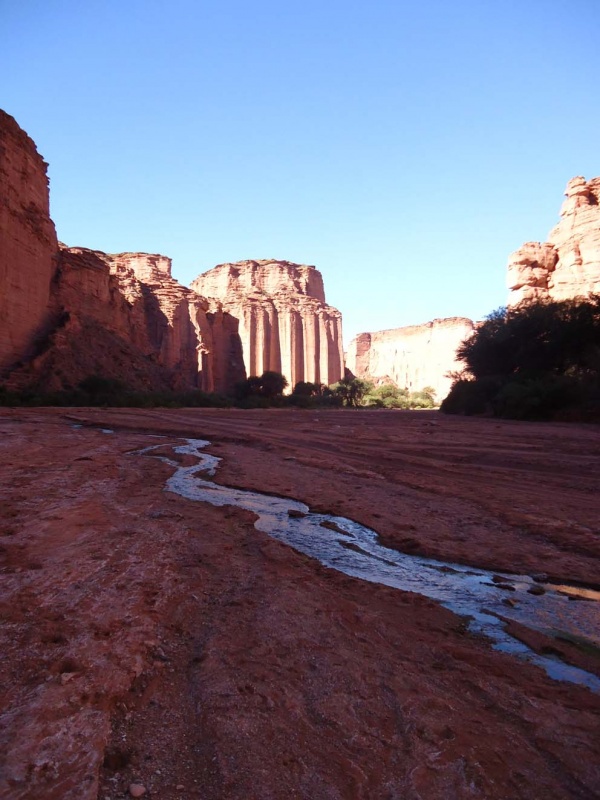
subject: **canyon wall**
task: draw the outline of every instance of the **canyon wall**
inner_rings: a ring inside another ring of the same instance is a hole
[[[42,335],[48,322],[48,307],[50,299],[50,285],[56,266],[57,241],[54,226],[49,216],[49,197],[46,164],[37,151],[34,143],[11,116],[0,110],[0,376],[18,362],[31,356],[33,342],[38,335]]]
[[[282,261],[249,261],[231,265],[222,265],[199,277],[190,290],[171,277],[171,260],[163,255],[130,252],[115,254],[58,244],[50,215],[46,165],[32,141],[10,116],[0,111],[0,377],[9,388],[49,391],[72,387],[89,375],[117,378],[134,389],[190,389],[230,392],[237,381],[269,369],[284,373],[292,386],[298,381],[333,383],[344,374],[340,312],[326,305],[322,277],[315,268]]]
[[[194,290],[221,303],[224,310],[239,320],[239,332],[243,349],[244,362],[248,376],[260,375],[267,370],[283,373],[292,387],[299,381],[329,384],[336,382],[342,377],[344,370],[342,343],[341,315],[338,310],[326,304],[322,276],[314,267],[282,261],[250,260],[229,264],[222,264],[199,276],[191,285]]]
[[[456,351],[461,342],[474,331],[474,322],[461,316],[444,319],[437,319],[424,324],[370,333],[362,333],[353,339],[346,354],[346,366],[356,376],[379,384],[394,382],[398,387],[416,391],[428,386],[435,390],[436,399],[439,403],[447,395],[452,382],[447,373],[461,370],[462,364],[456,358]]]
[[[180,285],[171,275],[171,260],[164,256],[141,253],[106,254],[102,252],[59,245],[49,211],[47,166],[33,143],[12,117],[0,110],[0,377],[9,388],[51,391],[73,386],[91,374],[120,379],[132,388],[146,390],[201,388],[206,391],[229,391],[245,374],[237,320],[223,310],[218,301],[211,301]]]
[[[526,243],[509,257],[508,269],[509,305],[513,306],[523,301],[550,299],[561,300],[600,292],[600,177],[587,181],[582,177],[574,177],[567,185],[559,223],[551,230],[546,243],[530,242]]]
[[[208,392],[231,390],[235,382],[245,377],[236,320],[216,306],[209,310],[209,301],[181,285],[171,277],[171,260],[164,256],[140,253],[108,254],[83,248],[70,248],[60,245],[49,304],[54,324],[38,352],[22,367],[11,374],[7,385],[17,388],[32,385],[50,391],[73,385],[92,374],[118,379],[137,390],[158,390],[198,388]]]

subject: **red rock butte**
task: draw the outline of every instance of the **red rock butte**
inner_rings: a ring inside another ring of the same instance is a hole
[[[301,381],[330,384],[340,379],[344,369],[342,342],[342,323],[340,311],[326,304],[321,273],[312,266],[293,264],[285,261],[250,260],[229,264],[222,264],[198,277],[190,286],[200,293],[218,299],[224,309],[238,319],[245,364],[249,374],[259,375],[267,369],[283,373],[292,386]]]

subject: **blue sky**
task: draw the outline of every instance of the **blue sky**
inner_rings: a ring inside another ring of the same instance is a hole
[[[346,339],[360,331],[385,329],[453,315],[479,318],[506,301],[505,268],[508,255],[524,241],[544,239],[557,220],[565,184],[572,175],[599,175],[600,3],[596,0],[424,0],[420,3],[383,0],[286,0],[205,0],[0,0],[0,104],[32,137],[50,166],[52,215],[62,242],[115,252],[128,250],[165,253],[173,258],[173,275],[184,284],[218,263],[249,258],[276,258],[316,265],[323,273],[328,302],[342,310]]]

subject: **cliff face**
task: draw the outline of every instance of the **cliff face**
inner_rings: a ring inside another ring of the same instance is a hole
[[[587,181],[582,177],[576,177],[569,181],[565,191],[566,199],[562,206],[560,222],[551,230],[547,243],[528,242],[509,257],[508,269],[509,305],[515,305],[520,302],[544,299],[561,300],[600,292],[600,177]]]
[[[448,394],[452,380],[446,377],[447,373],[460,370],[462,365],[456,358],[456,351],[460,343],[472,333],[474,326],[472,320],[456,317],[434,320],[425,324],[375,332],[359,334],[350,344],[346,357],[347,367],[355,376],[381,383],[393,381],[399,387],[416,391],[428,386],[433,387],[439,402]]]
[[[133,388],[148,390],[200,388],[205,391],[226,391],[244,377],[243,364],[236,320],[218,308],[209,311],[209,302],[171,278],[171,261],[164,256],[139,253],[108,254],[83,248],[70,248],[60,245],[58,268],[51,289],[50,304],[54,326],[39,353],[12,376],[9,382],[15,386],[33,384],[49,391],[76,384],[91,373],[120,379]]]
[[[219,303],[201,296],[196,292],[181,285],[171,275],[171,259],[164,256],[135,253],[124,253],[109,256],[110,270],[119,280],[124,294],[134,303],[140,288],[130,281],[132,273],[141,287],[147,331],[151,347],[159,361],[174,374],[176,387],[197,386],[205,391],[226,391],[231,389],[234,383],[245,378],[242,350],[238,332],[238,321],[232,315],[225,312]]]
[[[33,339],[43,331],[47,323],[50,285],[55,268],[57,241],[54,226],[49,216],[49,200],[46,164],[38,153],[33,142],[11,116],[0,110],[0,378],[13,364],[30,356]]]
[[[217,267],[196,280],[192,290],[181,285],[171,276],[171,260],[165,256],[142,253],[109,253],[59,245],[49,213],[49,198],[46,165],[31,140],[10,116],[0,111],[0,378],[12,389],[31,387],[44,391],[71,387],[91,374],[117,378],[136,389],[197,388],[207,391],[227,391],[248,375],[273,370],[284,373],[292,386],[299,380],[332,383],[343,375],[340,312],[326,305],[322,277],[315,268],[278,261],[250,261]]]
[[[222,264],[198,277],[191,285],[192,289],[218,301],[226,311],[239,320],[239,333],[242,343],[245,367],[248,375],[259,375],[268,370],[282,372],[292,388],[299,380],[329,384],[340,379],[344,369],[340,312],[326,304],[322,276],[314,267],[294,264],[289,262],[261,260]]]

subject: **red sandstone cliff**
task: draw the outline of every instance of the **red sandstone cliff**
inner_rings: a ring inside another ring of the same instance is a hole
[[[166,256],[138,253],[108,254],[83,248],[71,248],[61,245],[58,260],[58,269],[52,285],[50,304],[55,325],[40,352],[10,378],[9,383],[16,386],[35,385],[46,390],[55,390],[76,384],[91,373],[120,379],[132,388],[148,390],[200,388],[205,391],[226,390],[245,376],[236,320],[219,309],[209,310],[209,302],[171,278],[171,261]]]
[[[0,378],[17,362],[30,356],[35,338],[43,332],[47,323],[50,286],[54,271],[57,242],[54,226],[49,216],[48,180],[46,174],[47,165],[37,151],[34,143],[11,116],[0,110]]]
[[[434,388],[437,400],[441,401],[449,391],[452,381],[446,374],[462,369],[462,364],[456,360],[456,351],[460,343],[473,332],[474,324],[470,319],[458,317],[437,319],[425,324],[375,332],[359,334],[350,344],[346,357],[347,368],[356,376],[379,383],[393,382],[399,387],[417,391],[427,386]]]
[[[171,276],[171,260],[165,256],[140,253],[108,254],[83,248],[59,247],[50,214],[46,165],[32,142],[10,115],[0,114],[0,237],[0,376],[13,388],[34,387],[41,390],[56,390],[75,385],[90,374],[119,378],[134,389],[199,388],[208,391],[227,391],[247,375],[273,370],[284,373],[292,386],[299,380],[332,383],[343,375],[343,361],[340,312],[326,304],[321,274],[313,267],[275,261],[251,261],[219,266],[195,280],[192,290],[181,285]]]
[[[33,142],[10,116],[0,111],[0,375],[13,389],[31,386],[44,390],[55,390],[75,385],[90,374],[118,378],[136,389],[199,388],[208,391],[226,391],[245,376],[237,320],[225,312],[215,300],[210,302],[171,278],[171,261],[164,256],[135,253],[112,254],[59,245],[49,213],[49,196],[45,165]]]
[[[515,305],[520,302],[549,298],[559,300],[600,292],[600,177],[587,181],[582,177],[574,177],[567,185],[559,223],[551,231],[546,243],[532,242],[526,243],[509,257],[508,269],[509,305]]]
[[[295,264],[285,261],[249,260],[230,264],[222,264],[205,273],[192,282],[191,287],[201,294],[218,300],[223,308],[239,320],[245,367],[248,375],[261,375],[266,369],[284,373],[292,388],[299,380],[330,384],[340,379],[344,369],[342,346],[341,315],[338,310],[326,305],[322,277],[315,267]]]

